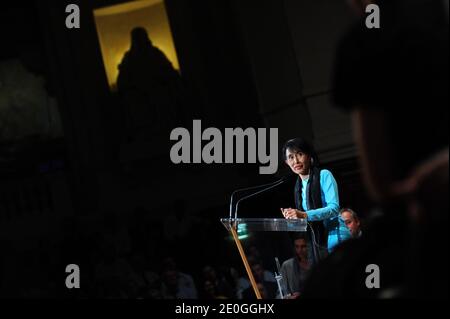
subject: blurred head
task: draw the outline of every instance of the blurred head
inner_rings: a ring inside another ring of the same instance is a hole
[[[173,257],[167,257],[163,260],[162,265],[163,263],[163,269],[166,270],[172,270],[176,271],[177,270],[177,266],[175,261]]]
[[[174,270],[165,270],[163,274],[163,279],[165,284],[170,287],[176,287],[178,284],[178,273]]]
[[[204,283],[204,292],[209,296],[215,296],[215,287],[213,283],[211,281],[207,280]]]
[[[308,175],[311,167],[318,165],[314,149],[313,149],[312,145],[305,140],[301,138],[296,138],[287,141],[283,147],[282,151],[282,155],[286,164],[290,167],[293,172],[298,175]]]
[[[294,245],[296,256],[301,260],[307,260],[307,243],[305,239],[303,238],[298,238],[294,240]]]
[[[360,231],[360,221],[357,215],[354,211],[349,208],[345,208],[341,210],[340,214],[346,225],[350,231],[353,237],[357,237]]]
[[[257,247],[253,245],[248,248],[249,254],[251,256],[254,258],[260,258],[261,255]]]
[[[205,280],[209,280],[210,281],[215,282],[217,278],[216,272],[213,267],[212,267],[208,265],[203,268],[203,276]]]
[[[262,263],[259,261],[255,261],[251,266],[253,275],[254,275],[256,281],[263,281],[264,275],[264,269]]]

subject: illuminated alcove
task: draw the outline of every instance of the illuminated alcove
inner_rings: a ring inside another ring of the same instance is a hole
[[[94,16],[104,64],[110,88],[115,91],[118,72],[118,67],[125,53],[130,47],[130,34],[132,29],[139,26],[145,28],[154,46],[158,47],[167,57],[171,62],[175,69],[179,69],[178,61],[164,3],[162,0],[137,0],[101,8],[94,10]]]

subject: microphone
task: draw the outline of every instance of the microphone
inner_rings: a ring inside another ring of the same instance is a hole
[[[264,187],[270,186],[278,183],[287,179],[287,177],[284,177],[274,182],[268,183],[261,185],[254,186],[238,189],[232,192],[234,193],[231,194],[230,205],[230,214],[229,218],[232,219],[233,213],[233,199],[235,194],[246,191],[257,189]]]
[[[276,266],[279,274],[281,274],[281,268],[280,263],[278,257],[275,257]]]
[[[273,183],[269,186],[261,190],[243,197],[237,201],[235,209],[235,219],[237,219],[237,215],[239,203],[244,200],[250,198],[259,194],[265,192],[282,184],[286,182],[287,178],[288,177],[285,177]]]

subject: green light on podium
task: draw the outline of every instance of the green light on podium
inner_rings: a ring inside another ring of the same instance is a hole
[[[247,225],[245,224],[239,224],[238,227],[237,231],[238,237],[240,240],[245,239],[249,237],[249,235],[247,231]]]

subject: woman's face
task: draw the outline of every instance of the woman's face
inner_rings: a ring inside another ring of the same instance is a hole
[[[286,151],[286,158],[285,162],[291,169],[295,174],[308,175],[309,173],[310,168],[311,164],[311,159],[310,155],[304,153],[298,150],[294,150],[288,149]]]

